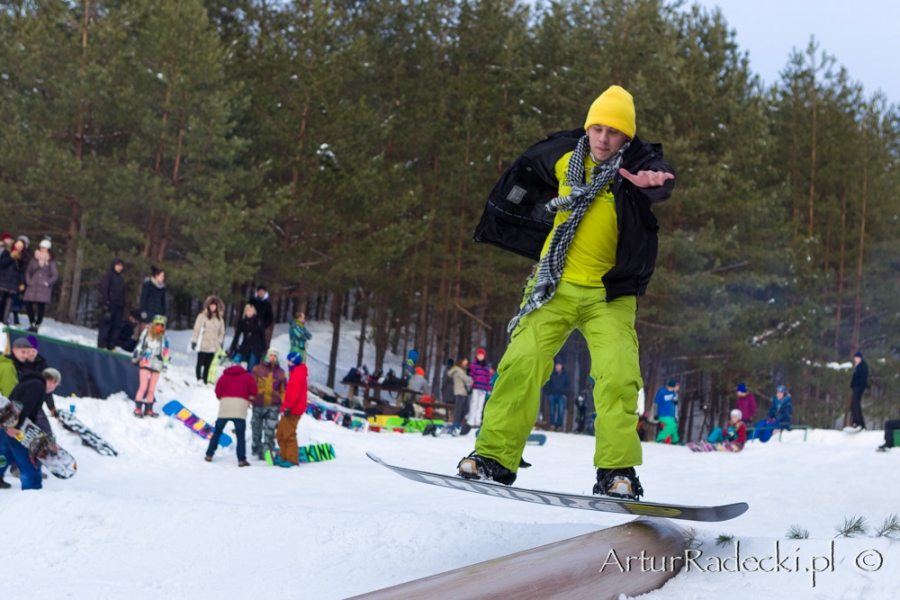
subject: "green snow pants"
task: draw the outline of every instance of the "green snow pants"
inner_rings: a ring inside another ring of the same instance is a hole
[[[580,286],[562,281],[548,304],[522,318],[512,334],[510,343],[497,369],[498,377],[484,412],[484,421],[475,445],[477,454],[497,461],[507,469],[516,473],[528,436],[535,424],[540,405],[541,389],[551,374],[554,358],[572,331],[577,327],[586,339],[591,359],[591,375],[595,381],[594,390],[596,444],[593,462],[595,467],[609,469],[625,468],[642,464],[642,451],[637,431],[637,392],[644,386],[640,374],[637,336],[634,327],[636,296],[621,297],[607,304],[605,289]]]

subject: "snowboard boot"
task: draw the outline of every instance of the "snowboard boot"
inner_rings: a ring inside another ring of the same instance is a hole
[[[251,466],[249,462],[245,460],[243,461],[239,461],[238,464],[239,467],[247,467]]]
[[[878,453],[879,452],[889,452],[892,448],[886,445],[888,444],[885,443],[877,448]]]
[[[16,464],[11,464],[9,468],[9,472],[10,476],[15,478],[19,478],[19,470]]]
[[[597,469],[597,482],[593,488],[593,494],[598,495],[603,495],[615,498],[631,500],[638,500],[644,493],[638,477],[632,467],[621,469]]]
[[[520,468],[528,468],[532,466],[532,464],[524,460],[524,458],[520,458],[519,467]]]
[[[207,455],[203,457],[206,462],[212,462],[212,456]]]
[[[12,488],[10,484],[4,481],[2,477],[0,477],[0,489],[7,489]]]
[[[133,411],[133,415],[138,418],[143,418],[144,414],[143,407],[143,403],[141,402],[135,402],[136,406],[135,410]]]
[[[153,411],[153,402],[149,403],[144,403],[145,408],[144,411],[144,417],[158,418],[159,414]]]
[[[516,479],[516,473],[512,472],[501,465],[494,459],[483,457],[473,452],[461,460],[458,465],[459,476],[465,479],[478,480],[488,480],[497,482],[506,485],[512,485]]]

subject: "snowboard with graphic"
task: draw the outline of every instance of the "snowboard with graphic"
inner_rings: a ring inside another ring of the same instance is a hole
[[[689,506],[618,499],[601,496],[589,496],[532,490],[506,486],[495,482],[463,479],[459,477],[433,473],[390,465],[368,451],[367,456],[375,462],[412,481],[502,498],[546,505],[631,515],[661,517],[686,520],[712,522],[729,520],[739,516],[748,510],[748,503],[739,503],[717,506]]]
[[[332,460],[336,458],[334,447],[329,443],[322,443],[299,447],[299,463],[303,463],[320,462],[328,460]],[[274,449],[267,449],[264,454],[264,459],[269,465],[285,467],[295,466],[290,463],[280,460],[279,448]]]
[[[214,424],[210,424],[196,415],[177,400],[172,400],[162,407],[163,413],[170,416],[183,423],[198,435],[204,439],[209,440],[213,435],[215,428]],[[222,433],[219,439],[219,447],[227,447],[232,443],[232,439],[229,435]]]
[[[18,429],[14,439],[24,446],[28,451],[33,461],[39,461],[55,476],[62,479],[71,478],[76,473],[77,467],[76,461],[70,453],[58,445],[55,439],[51,434],[47,434],[30,420],[26,418]],[[0,395],[0,426],[4,429],[14,428],[19,418],[21,406],[18,402],[13,402]]]
[[[106,456],[118,456],[117,451],[106,441],[89,428],[79,419],[72,413],[61,409],[58,413],[58,418],[63,428],[79,436],[82,440],[82,444],[95,450],[100,454]]]

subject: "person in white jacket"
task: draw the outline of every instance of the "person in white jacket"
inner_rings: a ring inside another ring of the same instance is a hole
[[[191,340],[191,349],[198,352],[196,368],[196,378],[203,383],[207,380],[211,364],[216,352],[223,347],[225,333],[224,310],[224,303],[218,296],[212,295],[205,300],[202,312],[196,317]]]

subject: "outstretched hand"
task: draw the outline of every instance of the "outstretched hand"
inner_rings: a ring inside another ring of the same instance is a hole
[[[666,172],[656,171],[638,171],[637,174],[633,174],[623,168],[619,168],[619,173],[623,178],[627,179],[638,187],[643,188],[659,187],[664,184],[667,180],[675,178],[674,174]]]

